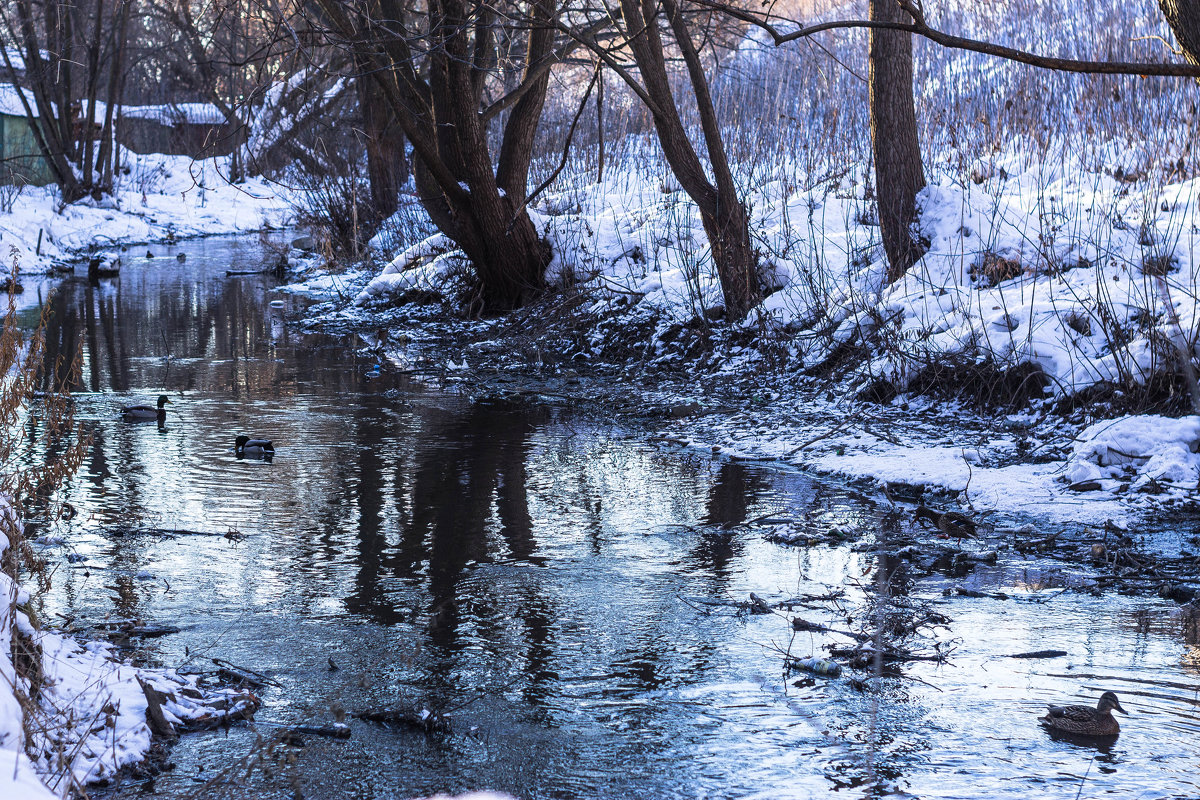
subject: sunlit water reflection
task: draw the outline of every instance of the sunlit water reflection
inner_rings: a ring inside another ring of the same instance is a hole
[[[1014,593],[1013,600],[941,598],[942,581],[925,581],[916,589],[955,621],[938,635],[956,646],[949,664],[916,663],[877,692],[860,692],[847,677],[800,687],[782,671],[782,652],[817,653],[823,640],[792,632],[779,615],[747,616],[700,601],[822,594],[869,573],[871,562],[847,546],[791,550],[767,543],[750,527],[717,528],[761,517],[819,514],[844,528],[877,530],[881,510],[839,488],[800,475],[653,448],[628,434],[558,409],[491,406],[391,375],[367,381],[351,340],[301,335],[283,321],[266,277],[225,277],[225,270],[252,268],[262,259],[256,242],[212,240],[186,244],[188,259],[131,260],[118,282],[67,281],[52,299],[50,356],[82,359],[78,412],[94,440],[91,455],[64,497],[81,512],[66,528],[67,546],[44,551],[59,564],[43,612],[93,622],[115,618],[179,625],[183,632],[147,642],[137,653],[171,666],[210,669],[213,656],[267,673],[281,685],[266,690],[258,726],[333,720],[338,710],[453,707],[453,734],[438,736],[355,721],[350,742],[311,738],[284,772],[243,771],[203,793],[207,796],[350,798],[388,798],[476,788],[504,790],[525,798],[798,798],[867,795],[870,785],[917,797],[1179,797],[1200,795],[1196,622],[1165,603],[1052,591],[1060,582],[1045,563],[1008,562],[976,573],[970,585]],[[1101,749],[1050,739],[1035,722],[1045,702],[1092,702],[1102,688],[1116,690],[1131,714],[1117,743]],[[241,725],[231,732],[189,734],[173,750],[178,769],[153,786],[160,796],[183,796],[251,750],[254,734]],[[163,392],[173,399],[164,427],[121,423],[118,408]],[[274,462],[235,459],[233,438],[241,432],[275,440]],[[1050,648],[1068,650],[1067,659],[1013,660],[1009,654]],[[809,621],[848,624],[829,609],[801,611]]]

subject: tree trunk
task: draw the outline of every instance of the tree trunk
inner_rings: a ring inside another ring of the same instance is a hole
[[[548,247],[540,240],[535,225],[522,205],[524,196],[515,199],[497,192],[478,191],[451,200],[441,189],[422,159],[414,157],[413,166],[419,198],[434,224],[461,248],[471,263],[478,281],[478,297],[470,311],[479,314],[501,313],[520,307],[539,295],[544,288],[544,272],[550,257]]]
[[[887,278],[889,283],[900,279],[923,252],[922,246],[912,238],[911,226],[916,213],[916,197],[925,184],[913,99],[912,56],[911,34],[906,32],[871,29],[869,49],[871,133],[876,176],[876,190],[882,239],[889,263]],[[911,22],[911,17],[901,9],[896,0],[870,0],[870,19],[889,22]]]
[[[734,196],[731,201],[723,202],[719,194],[715,207],[701,210],[704,227],[711,247],[726,308],[726,318],[735,321],[744,318],[762,299],[757,277],[758,272],[757,255],[749,237],[749,216],[743,204]]]
[[[113,176],[115,171],[114,132],[114,113],[121,96],[125,72],[123,68],[128,43],[127,34],[131,2],[122,2],[117,15],[116,32],[109,68],[109,76],[106,98],[106,110],[102,130],[101,143],[98,159],[101,175],[101,182],[104,192],[112,193],[113,188]]]
[[[1159,6],[1174,34],[1186,57],[1191,63],[1200,65],[1200,0],[1159,0]]]
[[[761,300],[757,269],[757,256],[751,244],[749,233],[749,216],[737,193],[702,64],[680,10],[673,0],[664,0],[662,8],[684,59],[696,102],[709,161],[715,180],[710,181],[682,122],[666,70],[666,58],[658,25],[658,7],[650,0],[622,0],[621,5],[629,46],[642,77],[644,91],[664,156],[683,189],[697,205],[708,238],[724,301],[726,320],[739,321]]]
[[[405,156],[405,139],[392,110],[383,96],[376,81],[370,78],[360,77],[356,81],[363,126],[372,209],[376,222],[382,221],[393,215],[397,210],[399,193],[408,176],[408,168]],[[362,72],[369,67],[364,63],[358,66]]]
[[[479,280],[480,294],[477,310],[481,313],[497,313],[519,308],[538,296],[544,287],[544,272],[548,259],[547,248],[541,240],[531,219],[523,208],[515,217],[516,205],[504,196],[496,203],[484,203],[474,196],[469,208],[459,212],[458,236],[454,237],[472,263]]]
[[[50,169],[66,203],[73,203],[87,194],[87,189],[77,177],[71,163],[72,147],[70,101],[62,104],[63,83],[69,79],[69,69],[61,66],[55,52],[45,46],[37,31],[35,7],[30,0],[19,0],[14,3],[17,20],[15,26],[9,27],[9,19],[5,19],[8,37],[21,42],[30,92],[20,92],[18,96],[35,142]],[[58,3],[46,4],[44,24],[44,42],[57,42],[62,39]],[[50,114],[50,109],[57,106],[57,115]],[[5,53],[4,62],[11,67],[9,59]],[[50,57],[44,60],[43,53]]]

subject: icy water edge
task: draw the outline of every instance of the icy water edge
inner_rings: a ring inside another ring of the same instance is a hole
[[[783,616],[741,614],[718,602],[822,595],[868,578],[873,560],[847,545],[792,549],[767,542],[750,519],[802,519],[874,535],[884,510],[842,487],[797,473],[655,448],[641,435],[553,407],[473,403],[468,380],[453,386],[389,373],[368,380],[374,360],[355,356],[356,339],[299,334],[283,320],[296,301],[274,293],[266,276],[225,276],[262,260],[257,241],[216,239],[154,249],[159,259],[127,258],[121,278],[90,287],[82,277],[28,287],[24,302],[51,298],[51,357],[84,349],[78,411],[93,439],[93,451],[64,496],[80,513],[63,531],[67,544],[44,551],[58,566],[42,612],[90,624],[127,619],[181,627],[178,633],[138,643],[134,655],[183,669],[211,669],[215,657],[271,676],[255,726],[186,735],[173,749],[174,772],[109,790],[107,796],[388,798],[488,788],[528,798],[1023,797],[1198,797],[1200,638],[1197,621],[1166,602],[1058,591],[1073,575],[1057,565],[1011,557],[972,573],[965,585],[1008,593],[1013,599],[941,598],[951,580],[921,580],[914,590],[954,621],[937,636],[954,650],[948,663],[912,663],[871,690],[845,676],[831,680],[784,673],[782,651],[818,655],[825,639],[793,634]],[[329,723],[346,710],[452,708],[452,730],[438,735],[354,720],[348,742],[312,737],[217,778],[284,725]],[[1054,740],[1035,721],[1047,701],[1091,703],[1104,688],[1117,691],[1130,714],[1117,741],[1100,746]],[[174,401],[164,427],[121,423],[116,410],[164,392]],[[273,438],[279,452],[272,463],[234,458],[233,439],[240,432]],[[798,612],[814,623],[845,624],[836,604]],[[1065,649],[1065,658],[1026,661],[1008,655],[1040,649]]]

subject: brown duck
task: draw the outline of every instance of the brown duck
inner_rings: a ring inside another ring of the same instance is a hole
[[[1113,710],[1128,714],[1121,706],[1115,694],[1109,690],[1101,695],[1095,708],[1084,705],[1058,706],[1049,706],[1047,714],[1039,718],[1041,725],[1049,730],[1084,736],[1115,736],[1120,732],[1120,726],[1112,714]]]
[[[941,512],[920,505],[914,512],[914,520],[923,523],[932,523],[941,533],[943,537],[961,539],[974,537],[976,533],[976,524],[969,516],[955,512]]]

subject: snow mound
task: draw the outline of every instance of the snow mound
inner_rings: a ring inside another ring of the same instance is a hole
[[[1193,415],[1176,419],[1153,415],[1123,417],[1094,424],[1082,431],[1067,464],[1063,479],[1072,484],[1093,481],[1132,479],[1133,489],[1142,488],[1152,481],[1183,489],[1195,489],[1200,478],[1200,416]]]
[[[368,283],[354,300],[355,305],[362,305],[378,296],[396,294],[411,290],[441,292],[456,272],[461,263],[462,254],[445,235],[437,234],[413,245],[396,256],[383,270],[380,275]]]

